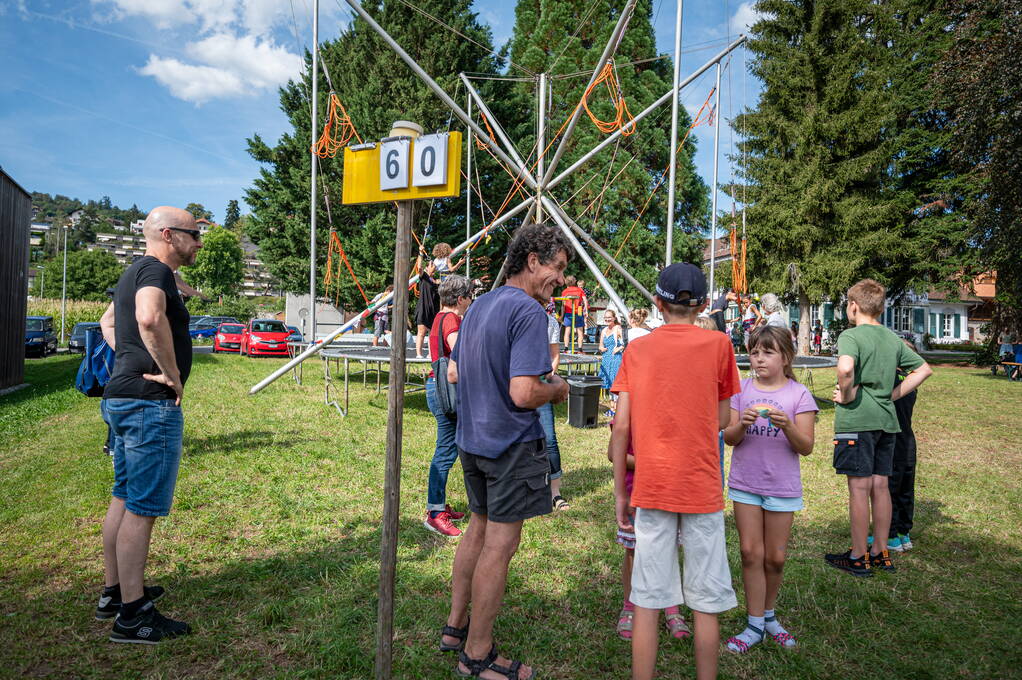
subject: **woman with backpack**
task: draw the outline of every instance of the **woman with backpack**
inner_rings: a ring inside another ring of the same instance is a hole
[[[468,278],[458,275],[450,275],[438,286],[440,309],[433,321],[429,336],[430,359],[434,368],[430,373],[426,383],[427,405],[437,421],[437,434],[435,451],[429,469],[426,513],[423,524],[427,529],[443,536],[456,537],[463,533],[451,522],[463,519],[466,513],[454,511],[446,501],[446,487],[449,471],[458,455],[457,447],[455,442],[456,414],[445,408],[438,391],[447,389],[446,375],[433,375],[439,364],[446,365],[441,359],[449,358],[455,345],[462,318],[471,302],[472,284]]]

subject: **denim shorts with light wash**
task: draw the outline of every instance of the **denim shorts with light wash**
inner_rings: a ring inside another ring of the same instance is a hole
[[[102,400],[101,409],[104,420],[110,427],[112,438],[111,452],[113,456],[114,475],[113,496],[123,500],[128,511],[141,516],[166,516],[170,512],[182,453],[183,433],[183,416],[180,406],[176,406],[173,400],[153,400],[112,398]]]
[[[804,505],[802,497],[783,497],[762,495],[728,487],[728,499],[743,504],[761,506],[763,510],[774,512],[791,512],[803,510]]]

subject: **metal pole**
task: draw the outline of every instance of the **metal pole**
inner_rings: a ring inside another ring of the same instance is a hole
[[[466,145],[466,240],[470,239],[471,231],[472,160],[471,150],[474,142],[471,129],[466,127],[465,139]],[[468,115],[471,117],[472,113],[472,102],[471,93],[466,93],[466,107]],[[470,264],[470,254],[466,254],[465,261],[465,276],[471,279]]]
[[[375,664],[375,680],[390,680],[392,663],[394,590],[397,556],[397,546],[400,512],[400,473],[402,446],[406,345],[404,328],[408,305],[408,287],[402,284],[409,276],[410,235],[413,229],[415,202],[410,201],[398,201],[397,234],[394,253],[395,260],[393,272],[394,294],[393,318],[400,321],[402,327],[399,342],[396,326],[392,332],[389,384],[383,516],[380,558],[380,578],[378,588],[378,615],[376,635],[377,640]]]
[[[545,116],[546,94],[546,73],[540,73],[538,84],[537,127],[537,176],[540,180],[536,192],[537,199],[536,210],[536,223],[542,223],[543,219],[542,201],[543,193],[544,162],[545,140]]]
[[[652,294],[603,248],[569,216],[562,206],[554,199],[550,198],[552,202],[561,216],[575,232],[646,298],[653,304],[653,299]]]
[[[606,63],[616,49],[622,35],[627,26],[634,8],[636,0],[628,0],[625,5],[600,58],[584,91],[589,89],[597,79]],[[543,185],[547,188],[553,188],[550,179],[561,157],[566,150],[566,146],[572,135],[584,107],[577,105],[552,158],[549,162],[546,174],[541,176]]]
[[[63,267],[62,284],[61,307],[61,325],[60,344],[64,344],[65,332],[66,302],[67,257],[67,225],[65,224],[63,228]]]
[[[480,109],[490,122],[496,136],[504,145],[506,150],[512,158],[516,161],[519,172],[523,175],[531,175],[527,168],[525,161],[522,159],[515,146],[508,137],[506,132],[481,97],[468,78],[462,73],[461,78],[471,98]]]
[[[318,159],[314,147],[317,138],[318,90],[318,28],[319,0],[313,0],[313,39],[312,62],[311,105],[311,138],[310,149],[311,171],[310,206],[310,261],[309,280],[310,298],[309,315],[311,334],[311,342],[315,342],[317,329],[316,310],[317,264],[317,210],[316,206],[317,184],[317,163]]]
[[[327,346],[336,338],[357,325],[360,321],[391,301],[393,293],[382,296],[375,304],[369,306],[360,314],[350,319],[328,335],[319,344],[312,344],[305,350],[283,366],[279,368],[250,389],[249,394],[254,395],[311,356],[318,353]],[[534,203],[536,198],[530,196],[514,208],[508,211],[492,223],[453,249],[451,256],[455,256],[466,250],[472,243],[486,235],[488,231],[506,222]],[[419,275],[413,275],[408,278],[407,286],[411,286],[419,280]]]
[[[721,121],[719,108],[720,96],[720,87],[721,65],[718,60],[716,71],[716,83],[714,113],[714,147],[713,174],[711,186],[712,196],[712,203],[711,222],[709,292],[711,296],[715,296],[715,256],[717,209],[718,179],[719,135]]]
[[[452,111],[458,118],[468,126],[482,139],[488,139],[487,133],[467,115],[465,111],[448,95],[438,83],[418,65],[415,61],[365,10],[356,0],[345,0],[348,5],[380,36],[411,69]],[[498,145],[491,148],[499,158],[510,166],[516,166],[511,158]],[[529,188],[535,190],[536,186],[535,179],[525,175],[524,179]]]
[[[680,78],[681,50],[682,20],[683,0],[677,0],[674,51],[673,88],[670,153],[668,198],[666,226],[666,245],[665,266],[669,266],[673,261],[673,232],[675,217],[676,168],[677,160],[679,103],[680,95],[678,91]]]
[[[599,268],[585,250],[572,231],[567,222],[557,210],[557,206],[546,195],[541,199],[546,205],[547,213],[549,213],[573,246],[580,257],[603,288],[607,293],[611,300],[618,308],[622,315],[621,324],[626,335],[628,327],[627,322],[628,308]]]
[[[636,125],[658,107],[670,99],[673,93],[679,92],[703,73],[740,45],[746,41],[746,36],[742,35],[727,47],[682,81],[677,88],[673,88],[649,106],[621,128],[608,136],[599,144],[552,180],[545,182],[544,190],[549,191],[570,175],[591,158],[621,137],[623,133]]]

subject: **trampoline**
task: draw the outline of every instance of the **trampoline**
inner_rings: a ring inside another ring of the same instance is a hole
[[[837,358],[832,356],[818,356],[796,355],[792,364],[793,369],[799,371],[799,382],[806,386],[810,391],[814,391],[815,387],[812,369],[825,368],[832,368],[837,366]],[[744,354],[737,354],[736,359],[739,369],[750,370],[750,361],[748,355]]]
[[[376,380],[375,392],[379,393],[387,387],[381,383],[385,364],[390,365],[392,350],[388,347],[347,347],[329,346],[319,352],[324,368],[324,403],[335,408],[343,416],[347,415],[349,408],[350,386],[352,379],[361,376],[363,388],[368,386],[368,375],[374,372]],[[429,358],[416,358],[414,347],[406,347],[404,385],[406,394],[424,391],[431,364]],[[561,353],[560,365],[567,375],[595,372],[600,360],[599,356]],[[334,373],[343,371],[343,407],[340,395],[334,395]],[[300,363],[292,372],[297,382],[301,383]],[[301,348],[295,347],[295,354],[300,353]],[[351,362],[357,362],[361,366],[353,367]]]

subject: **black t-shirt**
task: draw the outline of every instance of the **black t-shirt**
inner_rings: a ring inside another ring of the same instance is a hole
[[[159,374],[160,370],[141,339],[136,318],[136,292],[142,288],[151,286],[162,289],[166,296],[166,315],[170,325],[176,362],[183,386],[189,375],[192,361],[192,347],[188,328],[189,314],[178,291],[172,270],[153,256],[144,256],[132,263],[120,277],[114,294],[116,354],[114,372],[104,391],[104,398],[126,398],[159,400],[176,398],[174,391],[167,386],[144,379],[142,374]]]
[[[726,327],[724,315],[729,303],[727,297],[727,293],[723,293],[717,300],[712,303],[710,310],[710,317],[715,323],[719,331],[726,332]]]

